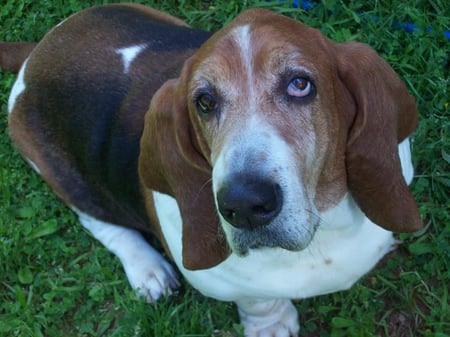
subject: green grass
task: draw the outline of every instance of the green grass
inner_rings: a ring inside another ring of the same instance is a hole
[[[357,40],[368,43],[380,53],[402,77],[417,100],[420,112],[420,124],[413,138],[416,178],[412,187],[422,215],[429,227],[419,235],[399,235],[404,244],[350,290],[296,302],[299,309],[303,336],[420,336],[437,337],[450,336],[450,307],[449,295],[450,273],[450,96],[449,92],[450,42],[442,36],[443,31],[450,30],[450,3],[446,0],[399,0],[356,2],[325,1],[324,5],[308,12],[290,8],[289,3],[242,1],[169,1],[154,1],[153,6],[184,19],[195,27],[216,30],[246,7],[263,6],[290,15],[322,30],[327,36],[338,41]],[[205,298],[186,284],[173,296],[152,305],[146,304],[131,291],[118,260],[87,234],[77,222],[75,217],[52,193],[12,148],[8,135],[6,116],[7,98],[15,76],[0,71],[0,336],[243,336],[234,305]],[[48,29],[72,13],[100,1],[59,0],[55,1],[7,0],[6,5],[0,6],[0,41],[39,40]],[[393,23],[411,21],[421,28],[413,34],[391,28]],[[378,23],[357,14],[362,12],[379,17]],[[434,27],[431,33],[426,27]]]

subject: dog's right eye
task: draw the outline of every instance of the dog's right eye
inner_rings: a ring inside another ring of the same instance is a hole
[[[206,116],[208,115],[216,109],[216,104],[217,106],[215,99],[213,95],[206,93],[199,95],[196,100],[196,104],[199,111],[202,115]]]
[[[295,77],[295,78],[291,80],[288,86],[287,91],[288,95],[293,97],[297,97],[299,98],[308,96],[311,93],[312,89],[312,85],[308,78],[301,77]]]

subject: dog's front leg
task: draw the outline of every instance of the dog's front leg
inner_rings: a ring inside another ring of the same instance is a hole
[[[277,337],[294,337],[298,336],[299,327],[297,311],[291,301],[287,299],[243,299],[236,302],[241,321],[241,323],[244,327],[246,337],[262,337],[266,336]]]
[[[180,285],[176,273],[172,267],[144,238],[139,232],[128,228],[107,223],[96,219],[74,208],[82,225],[98,240],[109,250],[119,258],[122,263],[131,286],[135,290],[149,302],[157,301],[161,296],[169,294]]]

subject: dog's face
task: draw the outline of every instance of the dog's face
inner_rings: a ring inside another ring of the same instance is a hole
[[[333,92],[333,83],[327,80],[334,70],[328,59],[326,48],[308,48],[308,39],[321,38],[317,32],[304,26],[287,27],[284,21],[285,31],[275,22],[270,25],[250,24],[236,25],[219,38],[222,42],[210,41],[205,53],[193,67],[194,71],[189,84],[190,108],[194,113],[210,150],[210,157],[214,198],[221,222],[232,250],[244,256],[250,248],[279,247],[291,250],[299,250],[305,248],[312,238],[320,218],[318,208],[325,209],[341,197],[345,190],[345,179],[341,179],[340,185],[328,186],[327,193],[332,186],[334,199],[328,200],[317,194],[317,188],[325,161],[336,154],[336,143],[343,143],[342,135],[338,135],[336,106],[326,93]],[[329,171],[339,177],[345,177],[343,160]],[[299,36],[297,32],[300,27],[303,33]]]
[[[183,218],[183,250],[185,267],[198,268],[189,264],[201,254],[215,255],[206,251],[219,243],[221,248],[209,266],[226,257],[227,247],[218,239],[223,230],[230,250],[244,257],[252,249],[276,247],[292,250],[303,250],[313,238],[322,212],[336,206],[347,192],[351,192],[361,209],[377,223],[389,229],[410,230],[417,227],[416,214],[409,216],[411,204],[415,205],[403,180],[397,152],[397,143],[413,130],[416,122],[414,102],[393,70],[367,47],[359,44],[339,45],[328,40],[320,32],[288,18],[263,10],[253,10],[245,13],[211,38],[185,64],[180,78],[167,83],[154,96],[146,122],[142,144],[143,152],[147,151],[146,139],[156,136],[156,127],[150,125],[157,118],[173,119],[170,125],[180,155],[166,164],[168,170],[176,171],[165,178],[168,192],[177,198]],[[142,180],[148,188],[162,177],[143,169],[146,161],[156,154],[151,150],[149,156],[140,158]],[[392,207],[398,198],[407,199],[406,204]],[[389,186],[385,191],[379,184],[383,179]]]

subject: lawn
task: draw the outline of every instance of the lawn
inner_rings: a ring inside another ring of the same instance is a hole
[[[399,235],[402,245],[350,290],[296,302],[300,314],[301,336],[450,336],[450,90],[450,40],[443,35],[450,30],[450,2],[446,0],[327,1],[306,11],[292,7],[290,1],[182,1],[146,1],[146,3],[185,20],[197,28],[216,30],[245,8],[261,6],[286,14],[322,30],[325,35],[337,41],[357,40],[371,45],[401,76],[416,99],[420,113],[420,124],[413,136],[413,158],[416,171],[412,188],[427,228],[420,233]],[[217,302],[202,296],[186,284],[174,295],[155,304],[148,304],[133,295],[118,260],[99,244],[78,224],[75,216],[58,200],[41,180],[23,161],[12,147],[8,136],[7,117],[7,98],[16,75],[0,71],[0,336],[160,336],[243,336],[234,304]],[[8,0],[0,8],[0,41],[37,41],[53,26],[72,13],[102,1],[66,0],[49,1]],[[413,32],[403,30],[400,23],[414,22],[418,28]]]

